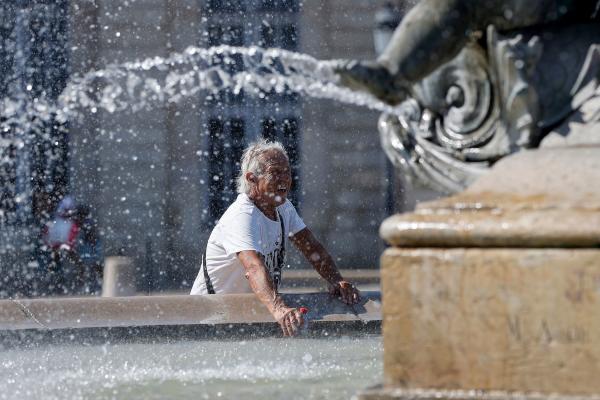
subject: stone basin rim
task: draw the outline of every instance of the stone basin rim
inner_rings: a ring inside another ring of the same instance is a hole
[[[380,236],[391,245],[402,247],[499,247],[522,248],[600,248],[600,185],[595,184],[600,181],[600,146],[579,148],[555,148],[523,151],[504,158],[497,162],[491,170],[476,181],[464,192],[450,197],[420,204],[414,212],[390,217],[383,222],[380,228]]]
[[[388,243],[394,246],[407,247],[483,247],[546,248],[595,248],[600,246],[600,212],[595,212],[572,210],[567,212],[559,210],[536,210],[532,211],[498,213],[484,212],[436,213],[417,213],[396,215],[385,219],[380,228],[380,236]],[[530,226],[537,226],[534,231]]]
[[[252,294],[218,295],[199,296],[182,295],[121,297],[109,298],[94,297],[86,298],[62,298],[18,299],[0,300],[0,332],[32,329],[49,330],[58,329],[105,328],[150,326],[219,325],[219,326],[261,324],[276,324],[264,305]],[[308,315],[311,320],[317,322],[359,322],[381,321],[381,296],[379,291],[365,291],[360,303],[351,307],[325,293],[282,294],[284,301],[292,307],[307,306],[310,310]]]
[[[0,349],[39,347],[46,344],[63,344],[148,343],[199,340],[242,340],[275,337],[282,337],[281,329],[254,294],[195,296],[186,295],[101,298],[21,299],[0,300]],[[289,306],[308,306],[310,320],[308,329],[302,337],[322,338],[371,334],[381,335],[381,293],[364,291],[362,300],[358,305],[350,307],[324,293],[283,294],[284,299]]]

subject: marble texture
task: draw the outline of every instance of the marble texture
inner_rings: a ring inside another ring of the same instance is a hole
[[[596,378],[600,373],[600,186],[600,146],[585,146],[523,151],[499,161],[490,172],[460,194],[419,205],[414,213],[392,216],[381,225],[380,234],[392,246],[384,252],[381,261],[381,275],[383,304],[384,380],[383,387],[364,392],[363,399],[388,398],[416,399],[421,398],[537,398],[560,397],[599,398],[600,382]]]

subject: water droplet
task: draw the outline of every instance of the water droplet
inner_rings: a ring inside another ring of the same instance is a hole
[[[302,358],[302,359],[304,363],[308,363],[312,361],[313,359],[312,355],[310,353],[306,353]]]

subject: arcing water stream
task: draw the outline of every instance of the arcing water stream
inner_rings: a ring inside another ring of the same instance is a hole
[[[0,101],[0,131],[4,133],[1,148],[11,143],[20,146],[29,139],[24,136],[39,132],[44,123],[54,118],[61,123],[78,118],[86,112],[97,113],[100,109],[108,112],[127,111],[132,112],[166,102],[175,102],[204,92],[215,93],[227,88],[235,93],[243,90],[251,95],[260,96],[272,91],[279,93],[293,91],[305,96],[328,99],[392,113],[395,109],[365,93],[356,92],[339,85],[334,69],[337,61],[319,61],[307,55],[276,49],[265,49],[257,47],[234,47],[224,45],[210,48],[188,47],[185,51],[166,57],[154,57],[139,61],[110,65],[103,69],[89,72],[81,76],[74,76],[56,102],[51,103],[40,97],[30,101],[24,93],[17,93]]]

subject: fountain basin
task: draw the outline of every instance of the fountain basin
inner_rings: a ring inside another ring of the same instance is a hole
[[[221,338],[232,337],[240,338],[281,336],[280,328],[254,294],[236,294],[238,295],[178,296],[148,296],[113,298],[16,299],[0,301],[0,344],[4,347],[49,343],[76,342],[85,343],[127,341],[197,339],[217,337]],[[338,334],[354,334],[379,333],[381,320],[380,311],[380,292],[363,292],[363,298],[360,303],[351,307],[325,293],[283,294],[284,300],[289,306],[305,306],[309,308],[310,325],[308,334],[315,336],[326,336]]]
[[[113,298],[16,299],[0,301],[0,347],[3,356],[0,362],[0,398],[36,399],[41,397],[49,399],[78,398],[93,399],[234,398],[347,399],[363,387],[371,385],[381,379],[382,363],[380,292],[362,292],[363,298],[359,304],[350,307],[324,293],[283,294],[287,305],[309,307],[309,330],[297,338],[283,338],[279,326],[254,294],[193,296],[148,296]]]
[[[5,399],[166,399],[170,398],[189,399],[319,399],[347,400],[359,389],[380,381],[382,376],[382,354],[381,335],[321,337],[236,339],[159,341],[150,343],[49,344],[36,348],[15,348],[3,350],[0,362],[0,398]]]

